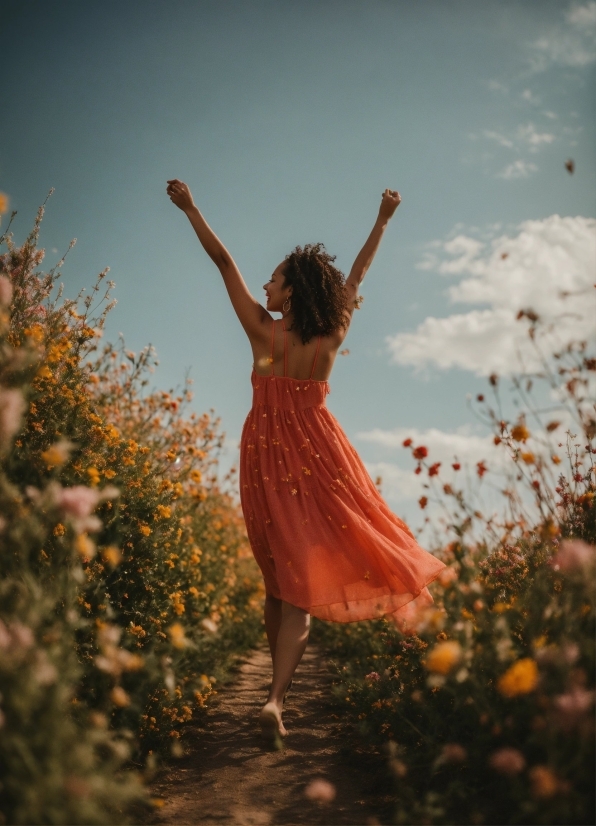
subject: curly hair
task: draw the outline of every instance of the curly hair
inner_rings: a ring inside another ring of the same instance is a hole
[[[305,344],[315,335],[326,336],[348,324],[345,313],[347,306],[347,295],[345,287],[345,276],[332,264],[336,257],[329,254],[321,243],[298,246],[285,258],[284,277],[284,286],[292,285],[291,305],[294,319],[294,326]]]

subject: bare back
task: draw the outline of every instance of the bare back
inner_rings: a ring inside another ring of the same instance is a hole
[[[305,345],[296,331],[287,328],[283,319],[279,320],[271,319],[267,350],[263,341],[251,341],[254,359],[253,366],[257,375],[266,376],[270,375],[285,376],[298,380],[326,381],[329,379],[336,356],[344,336],[337,333],[331,336],[315,336]]]

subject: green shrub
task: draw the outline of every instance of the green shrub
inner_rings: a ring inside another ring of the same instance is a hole
[[[36,248],[43,208],[29,238],[18,248],[7,234],[2,239],[8,251],[0,257],[0,604],[1,807],[6,822],[121,822],[131,803],[144,797],[141,780],[131,769],[131,759],[140,765],[148,752],[182,753],[177,741],[183,724],[200,712],[232,660],[261,634],[260,577],[250,554],[237,501],[217,479],[217,455],[224,440],[213,414],[187,413],[191,395],[188,383],[180,394],[146,390],[155,358],[149,347],[137,356],[126,351],[124,344],[99,346],[110,299],[111,281],[102,295],[103,272],[89,296],[63,301],[56,284],[62,262],[48,274],[39,271],[44,252]]]

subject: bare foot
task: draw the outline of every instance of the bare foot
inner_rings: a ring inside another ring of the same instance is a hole
[[[284,737],[287,733],[282,721],[280,709],[274,702],[268,702],[261,711],[259,717],[259,723],[263,737],[268,740],[273,741],[279,736]]]

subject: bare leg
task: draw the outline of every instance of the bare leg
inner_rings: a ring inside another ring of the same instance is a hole
[[[273,664],[275,663],[275,653],[282,614],[282,601],[268,593],[265,600],[265,608],[264,613],[266,632]]]
[[[273,660],[273,679],[267,703],[261,713],[261,726],[269,731],[276,729],[282,735],[286,733],[281,720],[284,694],[297,666],[302,658],[308,639],[310,623],[310,615],[304,610],[281,600],[281,621],[278,627],[272,622],[273,633],[277,630]],[[272,617],[276,616],[275,611],[271,610]]]

